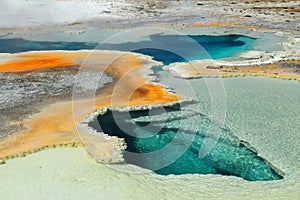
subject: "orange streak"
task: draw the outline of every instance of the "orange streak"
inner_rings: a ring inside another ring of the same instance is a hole
[[[52,52],[46,51],[42,52],[32,52],[13,54],[13,57],[8,57],[8,61],[4,63],[0,63],[0,72],[8,72],[12,73],[19,72],[29,72],[35,70],[55,68],[64,67],[72,67],[76,66],[77,67],[81,65],[83,61],[87,58],[92,59],[96,59],[99,61],[103,60],[107,62],[111,60],[116,58],[119,54],[111,54],[107,52],[103,53],[88,51],[68,51],[70,52],[62,51],[56,51]],[[133,60],[132,55],[126,54],[122,55],[120,54],[119,60],[124,62]],[[128,70],[130,66],[124,65],[125,69],[121,70]]]
[[[213,22],[204,22],[206,23],[198,22],[190,24],[187,24],[187,27],[197,27],[212,26],[220,26],[230,24],[227,22],[215,22],[211,21]]]
[[[0,65],[0,72],[23,72],[47,68],[54,68],[64,66],[78,66],[89,54],[88,59],[97,59],[100,64],[96,66],[114,78],[114,82],[102,90],[100,94],[95,97],[95,108],[100,108],[104,106],[112,106],[112,98],[113,91],[120,78],[124,79],[126,84],[119,84],[120,91],[113,106],[122,106],[144,104],[159,104],[179,100],[177,96],[166,92],[162,86],[146,83],[146,79],[141,74],[140,70],[143,65],[143,60],[135,56],[128,54],[121,56],[106,68],[105,63],[117,55],[113,53],[100,53],[89,55],[90,52],[38,52],[34,53],[23,53],[16,56],[16,60],[12,60]],[[40,148],[46,146],[55,144],[57,145],[67,143],[80,142],[77,133],[73,116],[72,101],[66,101],[64,102],[57,102],[53,104],[45,106],[39,113],[31,116],[23,121],[22,125],[27,128],[25,131],[20,131],[4,138],[0,141],[0,158],[4,158],[11,155],[19,154],[34,148]],[[87,106],[87,98],[77,102],[80,106],[82,114],[76,118],[77,122],[95,109]],[[142,85],[131,95],[129,102],[125,99],[126,94],[120,95],[129,88],[133,88],[137,85]]]
[[[29,54],[21,55],[17,56],[18,60],[14,60],[3,64],[0,64],[0,72],[20,72],[38,70],[38,69],[53,68],[65,66],[74,66],[75,64],[71,59],[57,56],[58,55],[51,55],[39,54],[35,55]]]

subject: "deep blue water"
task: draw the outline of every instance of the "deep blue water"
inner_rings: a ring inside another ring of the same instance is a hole
[[[108,49],[113,50],[115,49],[125,51],[132,51],[143,54],[153,56],[155,60],[160,61],[167,65],[168,64],[176,62],[183,62],[195,60],[208,59],[217,59],[229,57],[241,52],[246,51],[252,48],[253,43],[256,39],[239,35],[206,36],[204,35],[189,36],[179,35],[163,35],[157,34],[155,35],[151,35],[149,40],[136,42],[130,42],[119,44],[101,44],[100,47],[102,49]]]
[[[78,42],[58,42],[36,41],[26,40],[18,38],[12,39],[8,39],[0,38],[0,53],[13,53],[29,51],[52,50],[69,50],[92,49],[96,48],[99,49],[112,50],[131,51],[148,55],[153,56],[156,61],[161,61],[165,64],[169,64],[175,62],[179,62],[212,58],[215,59],[229,57],[241,52],[251,49],[252,45],[255,40],[254,38],[238,35],[208,36],[200,35],[194,36],[172,35],[162,35],[158,34],[149,36],[148,40],[135,42],[129,42],[118,44],[110,44],[106,43],[99,45],[98,43]]]
[[[90,123],[91,126],[110,135],[125,138],[128,147],[124,153],[124,157],[127,163],[134,164],[154,171],[159,174],[164,175],[173,174],[177,175],[184,174],[217,174],[237,176],[251,181],[264,180],[276,180],[283,178],[273,170],[263,158],[259,157],[254,150],[250,148],[244,143],[240,142],[238,138],[234,136],[230,130],[219,128],[221,134],[215,146],[205,158],[199,158],[199,151],[203,142],[206,137],[207,130],[210,125],[210,120],[206,117],[202,115],[197,115],[196,118],[199,122],[197,126],[198,128],[195,134],[190,127],[191,121],[191,117],[183,117],[178,105],[166,108],[168,115],[166,122],[159,111],[149,119],[149,111],[132,111],[129,115],[119,112],[114,112],[114,114],[110,111],[104,115],[98,117],[96,121]],[[189,125],[182,129],[182,122]],[[166,160],[173,161],[165,165]],[[158,127],[162,127],[160,131],[156,131]],[[163,149],[168,145],[172,144],[167,149]],[[152,153],[161,150],[163,150],[159,153]],[[137,153],[137,157],[134,155],[131,153]],[[125,131],[122,127],[126,127]]]

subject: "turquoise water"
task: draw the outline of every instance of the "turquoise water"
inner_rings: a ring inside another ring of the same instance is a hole
[[[54,50],[69,50],[92,49],[96,48],[99,49],[112,50],[131,51],[148,55],[153,56],[156,61],[161,61],[165,64],[169,64],[175,62],[181,62],[194,60],[207,59],[211,58],[216,59],[229,57],[241,52],[246,51],[252,48],[252,45],[255,40],[254,38],[238,35],[209,36],[201,35],[192,36],[176,35],[158,35],[149,35],[149,40],[134,42],[129,42],[118,44],[114,44],[104,43],[100,45],[98,43],[78,42],[57,42],[37,41],[25,40],[20,38],[4,39],[5,38],[0,39],[0,53],[13,53],[29,51]]]
[[[91,49],[95,48],[98,44],[99,43],[78,42],[62,42],[64,41],[58,42],[37,41],[36,41],[21,39],[23,38],[15,38],[11,39],[0,39],[0,53],[14,53],[30,51],[34,51],[53,50],[76,50],[87,49]]]
[[[155,114],[149,117],[149,111],[132,111],[129,116],[128,113],[116,112],[109,112],[102,116],[98,116],[97,121],[91,122],[89,125],[95,128],[99,127],[98,123],[100,124],[101,130],[110,135],[125,138],[128,147],[124,153],[124,157],[127,163],[134,164],[152,170],[161,175],[175,174],[175,175],[200,173],[201,174],[217,174],[238,176],[250,181],[265,180],[277,180],[283,178],[278,174],[266,163],[264,159],[258,156],[252,149],[248,148],[246,143],[241,142],[231,131],[223,128],[216,127],[221,133],[220,137],[210,153],[204,158],[199,158],[199,151],[203,142],[206,137],[207,130],[211,124],[210,120],[205,116],[200,114],[196,114],[192,111],[186,111],[182,113],[179,106],[165,107],[167,113],[163,114],[159,111]],[[197,120],[197,131],[193,132],[192,120]],[[168,145],[167,149],[163,149]]]
[[[169,107],[166,121],[160,119],[161,114],[154,115],[154,123],[150,123],[148,115],[148,111],[139,111],[131,112],[132,118],[127,118],[122,113],[118,113],[117,117],[128,131],[124,131],[116,125],[111,113],[99,117],[98,120],[104,132],[120,137],[125,139],[128,146],[127,150],[124,154],[126,162],[150,169],[161,175],[176,174],[176,175],[193,173],[208,174],[218,174],[238,176],[250,181],[263,180],[277,180],[282,178],[264,159],[260,157],[245,143],[240,141],[230,130],[219,127],[215,127],[221,132],[221,136],[212,150],[205,158],[199,158],[199,151],[202,144],[206,137],[207,130],[211,124],[210,120],[204,115],[197,113],[198,130],[194,134],[192,127],[185,127],[181,129],[182,122],[189,123],[192,119],[189,114],[181,119],[179,107]],[[211,58],[216,59],[232,56],[238,53],[251,49],[253,43],[256,39],[238,35],[214,36],[205,36],[201,35],[197,36],[165,35],[152,35],[150,40],[117,44],[102,44],[99,47],[97,43],[74,42],[38,42],[20,39],[0,39],[0,52],[7,52],[11,53],[38,50],[68,50],[91,49],[95,48],[113,50],[132,51],[148,55],[153,56],[155,60],[162,61],[165,65],[169,63]],[[160,150],[170,143],[172,144],[169,151],[162,154],[150,154]],[[200,102],[211,102],[203,99],[203,94],[199,94]],[[204,48],[190,48],[195,45],[195,41]],[[130,152],[137,153],[140,155],[137,160]],[[170,49],[177,49],[175,53],[164,49]],[[173,161],[166,165],[168,160]],[[158,133],[157,128],[162,128]],[[129,130],[131,135],[127,135]]]
[[[183,62],[195,60],[210,59],[217,59],[229,57],[233,56],[237,54],[251,49],[253,44],[256,39],[240,35],[225,35],[217,36],[195,35],[163,35],[157,34],[149,36],[149,40],[142,41],[136,42],[130,42],[119,44],[101,44],[100,47],[102,49],[106,49],[127,51],[131,51],[148,55],[153,56],[155,60],[160,61],[167,65],[174,62]]]
[[[137,169],[132,166],[124,165],[125,170],[118,170],[105,164],[96,163],[86,155],[86,151],[81,148],[59,148],[42,151],[25,157],[10,160],[4,165],[0,165],[1,189],[1,195],[7,199],[54,199],[58,197],[63,198],[67,195],[75,199],[79,197],[94,199],[98,198],[107,199],[114,197],[120,199],[126,195],[126,199],[146,199],[150,197],[154,199],[264,199],[298,199],[300,195],[300,169],[300,139],[299,135],[300,125],[300,106],[299,102],[300,96],[300,84],[294,81],[287,81],[262,77],[235,77],[223,79],[226,90],[228,107],[227,112],[227,122],[235,135],[248,141],[259,150],[260,154],[286,173],[283,180],[277,181],[264,181],[248,182],[236,177],[205,176],[197,175],[163,176],[147,173],[126,173],[127,168]],[[206,114],[210,110],[210,99],[204,79],[192,79],[191,84],[197,88],[197,92],[201,98],[200,106]]]

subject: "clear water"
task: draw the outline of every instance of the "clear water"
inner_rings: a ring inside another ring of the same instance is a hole
[[[30,51],[54,50],[76,50],[87,49],[91,49],[95,48],[98,44],[99,43],[78,42],[55,42],[39,41],[35,41],[27,40],[20,38],[15,38],[11,39],[0,39],[0,53],[14,53]]]
[[[149,40],[136,42],[130,42],[119,44],[101,44],[100,47],[102,49],[109,49],[113,50],[115,49],[125,51],[132,51],[143,54],[153,56],[155,60],[160,61],[167,65],[174,62],[183,62],[195,60],[208,59],[217,59],[229,57],[247,50],[251,49],[255,39],[249,37],[238,35],[225,35],[217,36],[195,35],[191,35],[187,36],[183,35],[163,35],[158,34],[149,36]]]
[[[58,42],[36,41],[26,40],[18,38],[10,39],[0,39],[0,53],[13,53],[29,51],[50,50],[69,50],[92,49],[96,48],[99,49],[112,50],[131,51],[148,55],[153,56],[156,61],[161,61],[165,64],[169,64],[175,62],[180,62],[205,59],[211,58],[216,59],[229,57],[241,52],[246,51],[252,48],[252,45],[255,40],[254,38],[238,35],[209,36],[201,35],[190,36],[178,35],[158,35],[149,35],[149,40],[134,42],[129,42],[118,44],[114,44],[104,43],[100,45],[98,43],[76,42]]]
[[[159,177],[155,174],[144,173],[134,174],[129,174],[106,165],[99,164],[88,158],[84,149],[80,148],[59,148],[43,151],[23,158],[10,160],[4,165],[0,165],[1,189],[1,194],[8,199],[42,199],[41,194],[47,199],[56,199],[58,195],[62,198],[67,195],[85,198],[88,194],[92,198],[110,199],[113,195],[119,199],[125,195],[130,199],[144,199],[148,197],[155,199],[239,199],[299,199],[300,193],[300,168],[300,139],[299,135],[300,125],[300,106],[299,102],[300,96],[300,90],[299,83],[262,77],[236,77],[223,79],[227,95],[228,109],[227,124],[231,124],[231,128],[234,134],[248,141],[257,148],[261,154],[287,174],[282,181],[260,181],[250,182],[237,179],[233,177],[189,176],[182,175],[175,177]],[[200,79],[192,79],[192,84],[198,88],[197,92],[202,96],[200,106],[204,110],[210,111],[209,105],[205,110],[205,104],[209,104],[210,98],[204,81]],[[134,167],[125,165],[126,169],[130,167]],[[78,181],[74,182],[74,176]],[[30,187],[36,185],[41,187]]]
[[[152,170],[161,175],[175,174],[175,175],[200,173],[201,174],[217,174],[238,176],[250,181],[265,180],[277,180],[283,178],[273,170],[269,165],[250,148],[231,133],[232,131],[217,127],[221,131],[221,136],[212,150],[205,158],[199,158],[199,151],[206,136],[207,129],[212,124],[206,116],[188,111],[181,113],[180,106],[166,107],[167,112],[164,114],[157,113],[149,117],[149,111],[131,111],[130,114],[119,112],[109,112],[104,115],[98,117],[96,121],[90,123],[91,126],[110,135],[125,138],[128,147],[124,153],[124,157],[127,163],[134,164]],[[191,120],[196,120],[192,118],[196,116],[198,130],[194,133],[191,126],[182,126],[182,124],[191,124]],[[162,150],[171,143],[167,150]],[[161,150],[161,153],[151,153]],[[136,152],[139,156],[131,155]],[[122,127],[126,127],[125,131]]]
[[[246,144],[242,142],[229,130],[218,127],[215,127],[221,131],[221,136],[212,150],[205,158],[199,158],[199,151],[206,136],[207,129],[211,124],[210,120],[204,115],[196,114],[198,130],[194,134],[192,128],[187,126],[180,130],[182,122],[188,123],[191,119],[190,114],[182,118],[181,113],[178,107],[169,107],[166,116],[166,121],[161,119],[161,114],[157,114],[153,116],[154,121],[149,120],[149,111],[135,111],[130,113],[132,117],[128,118],[124,113],[118,113],[117,118],[126,129],[125,132],[115,124],[116,115],[112,116],[111,112],[99,117],[97,121],[90,123],[92,127],[97,128],[96,123],[100,123],[101,129],[108,134],[117,136],[121,138],[125,138],[128,147],[124,153],[126,162],[150,169],[161,175],[176,174],[175,175],[200,173],[201,174],[217,174],[238,176],[250,181],[263,180],[277,180],[282,178],[264,159],[260,157],[250,148]],[[153,56],[155,60],[161,61],[167,64],[178,62],[211,58],[216,59],[232,56],[238,53],[251,49],[253,43],[256,39],[238,35],[214,36],[204,36],[202,35],[189,37],[177,35],[152,35],[150,40],[117,44],[103,44],[99,46],[98,43],[74,42],[39,42],[21,39],[0,39],[0,52],[11,53],[41,50],[69,50],[92,49],[96,48],[101,49],[131,51]],[[171,150],[162,154],[148,154],[163,149],[168,143],[172,143]],[[190,42],[194,43],[195,41],[203,47],[203,49],[192,51]],[[167,45],[171,49],[177,49],[176,53],[164,50]],[[141,155],[138,160],[130,153],[137,153]],[[165,166],[166,160],[173,160]],[[156,132],[157,128],[161,128],[160,132]],[[184,55],[184,57],[178,55]]]

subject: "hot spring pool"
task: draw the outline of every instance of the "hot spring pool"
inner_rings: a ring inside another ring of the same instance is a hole
[[[203,159],[199,158],[199,150],[206,136],[205,135],[210,124],[210,120],[204,115],[197,113],[198,128],[195,134],[191,133],[188,126],[178,132],[180,125],[183,121],[190,121],[189,117],[180,119],[180,109],[176,108],[170,107],[167,114],[167,122],[159,121],[160,113],[153,117],[158,119],[151,125],[149,131],[145,131],[142,127],[148,124],[147,111],[136,111],[131,113],[132,119],[126,118],[120,113],[118,114],[123,125],[127,127],[133,135],[129,135],[117,127],[110,113],[97,117],[103,131],[108,133],[125,139],[128,146],[127,151],[145,155],[140,160],[132,159],[128,154],[124,154],[126,162],[150,169],[161,175],[176,174],[218,174],[238,176],[250,181],[263,180],[275,180],[282,179],[282,176],[269,164],[245,143],[241,142],[231,131],[220,127],[216,127],[221,133],[221,137],[212,151]],[[188,36],[178,35],[164,35],[156,34],[149,36],[148,40],[113,44],[111,43],[105,43],[101,44],[90,42],[53,42],[26,40],[17,38],[7,39],[0,39],[0,52],[11,53],[28,51],[49,50],[64,50],[97,49],[111,50],[132,51],[148,55],[153,56],[155,60],[161,61],[165,64],[213,58],[214,59],[226,58],[251,49],[254,42],[255,38],[248,37],[240,35],[223,35],[219,36],[199,35]],[[150,152],[156,151],[160,149],[171,141],[174,141],[171,151],[163,156],[148,156]],[[182,147],[189,141],[191,142],[180,157],[167,165],[159,168],[169,156],[172,157],[182,151]],[[177,53],[185,55],[184,58],[163,48],[168,47],[171,49],[178,49]],[[202,47],[195,50],[190,49],[191,43],[196,43]],[[158,126],[162,129],[157,133],[151,130],[152,129],[157,129]],[[136,125],[142,125],[140,128]]]
[[[134,164],[154,171],[159,174],[164,175],[175,174],[173,175],[190,174],[217,174],[238,176],[250,181],[265,180],[277,180],[283,178],[262,158],[258,156],[255,151],[242,142],[229,130],[214,125],[214,131],[220,131],[220,137],[212,150],[208,155],[203,158],[199,158],[199,151],[206,136],[207,131],[212,122],[205,116],[183,107],[184,111],[181,110],[179,105],[169,107],[165,107],[166,113],[162,114],[160,110],[151,110],[152,115],[149,115],[149,110],[141,111],[130,111],[129,114],[115,111],[110,111],[103,115],[99,115],[96,121],[90,123],[91,126],[112,136],[116,136],[120,138],[124,138],[128,148],[124,152],[125,161],[130,164]],[[197,126],[196,132],[193,130],[195,123]],[[213,140],[215,138],[208,138]]]
[[[277,181],[249,181],[233,176],[190,174],[162,176],[155,173],[127,173],[122,170],[117,170],[110,165],[97,163],[89,157],[83,148],[59,148],[46,150],[24,157],[7,161],[6,165],[0,165],[1,187],[1,193],[6,199],[19,198],[27,199],[38,198],[53,198],[69,196],[75,198],[97,198],[108,199],[112,197],[120,198],[125,196],[129,199],[136,198],[145,199],[149,198],[164,199],[188,199],[276,199],[280,198],[295,199],[299,198],[300,176],[299,168],[300,164],[299,133],[300,128],[299,117],[300,108],[299,104],[300,94],[299,82],[258,77],[236,77],[223,79],[227,96],[227,118],[226,122],[233,134],[247,141],[256,148],[261,155],[285,173],[284,179]],[[209,115],[210,105],[210,97],[203,79],[192,79],[190,84],[197,89],[197,95],[201,96],[199,103],[202,113]],[[136,166],[124,164],[124,167],[134,170],[139,170]],[[161,71],[160,77],[167,78],[167,72]],[[135,121],[144,113],[138,113],[134,117]],[[132,123],[130,120],[123,123]],[[204,117],[202,123],[206,122]]]
[[[148,39],[136,42],[130,42],[114,44],[110,43],[104,43],[100,44],[93,42],[57,42],[39,41],[27,40],[19,38],[9,38],[11,39],[0,38],[0,53],[13,53],[30,51],[53,50],[70,50],[93,49],[131,51],[151,56],[153,56],[155,60],[160,61],[167,65],[174,62],[181,62],[205,59],[217,59],[229,57],[248,50],[251,50],[253,43],[257,39],[240,35],[223,35],[219,36],[199,35],[164,35],[156,34],[154,35],[150,35]],[[176,53],[168,51],[168,49],[175,50],[176,48]],[[195,45],[200,45],[193,49],[190,48]]]

